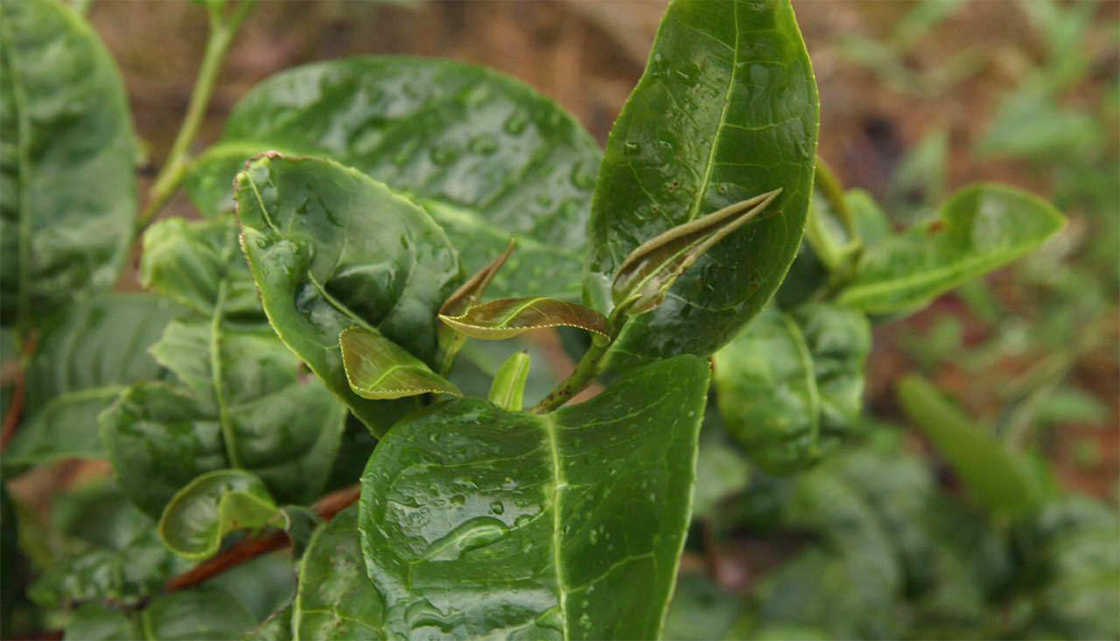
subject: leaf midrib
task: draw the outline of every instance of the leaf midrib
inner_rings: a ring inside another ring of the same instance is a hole
[[[563,568],[561,532],[562,533],[561,494],[568,486],[561,464],[556,420],[554,414],[549,413],[536,416],[547,438],[549,449],[552,472],[551,494],[550,499],[553,513],[552,534],[553,562],[556,579],[558,604],[564,625],[562,633],[564,641],[569,640],[567,605],[567,594],[569,590]]]

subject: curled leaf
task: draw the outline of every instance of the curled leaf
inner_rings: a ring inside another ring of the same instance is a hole
[[[471,307],[462,314],[454,317],[442,314],[440,318],[445,324],[470,337],[491,340],[501,340],[513,337],[530,330],[561,326],[575,327],[609,339],[611,335],[610,321],[600,313],[577,304],[544,297],[502,299]]]
[[[368,329],[357,327],[351,327],[341,332],[339,339],[346,376],[352,391],[359,396],[372,400],[394,399],[430,393],[462,395],[456,386],[431,370],[425,364],[392,341]]]
[[[180,556],[193,559],[202,559],[217,553],[224,535],[237,530],[260,528],[281,515],[263,482],[255,475],[245,470],[227,469],[203,474],[181,489],[168,504],[158,524],[158,534],[167,547]]]
[[[658,306],[675,280],[714,245],[759,215],[782,192],[779,188],[734,204],[706,216],[677,226],[642,244],[631,252],[616,271],[612,286],[612,299],[616,306],[630,315],[637,315],[650,311]]]
[[[521,351],[513,354],[499,369],[492,383],[488,398],[494,404],[508,411],[522,411],[524,391],[530,370],[530,357],[527,351]]]

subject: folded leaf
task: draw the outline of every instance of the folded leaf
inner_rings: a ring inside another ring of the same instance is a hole
[[[347,380],[338,339],[342,331],[353,325],[375,331],[431,366],[437,357],[436,310],[458,285],[460,271],[456,254],[443,230],[420,208],[367,176],[332,162],[307,158],[288,158],[272,155],[257,159],[238,176],[235,188],[242,229],[242,245],[270,321],[277,334],[375,434],[380,434],[414,404],[408,401],[391,403],[363,398],[352,391]]]
[[[764,306],[779,285],[800,245],[814,172],[818,122],[818,97],[809,59],[788,1],[734,1],[674,0],[665,13],[645,71],[611,130],[596,190],[590,226],[590,257],[585,285],[586,301],[604,313],[612,309],[611,287],[614,276],[636,248],[659,235],[729,205],[775,189],[783,189],[762,218],[736,231],[714,246],[672,285],[664,302],[652,312],[631,319],[621,331],[604,365],[619,367],[681,353],[708,356],[734,336],[740,328]]]
[[[363,476],[359,524],[368,573],[384,603],[368,626],[389,636],[419,637],[438,627],[442,636],[471,639],[496,630],[517,630],[526,638],[658,638],[689,520],[698,433],[706,399],[708,364],[697,357],[681,356],[634,370],[592,400],[545,415],[505,411],[487,402],[467,399],[438,404],[395,425],[377,447]]]
[[[732,232],[753,220],[779,195],[781,188],[729,206],[718,211],[678,226],[644,243],[634,250],[618,268],[612,286],[612,299],[616,308],[625,309],[627,314],[635,316],[649,311],[660,305],[675,280],[712,247]]]
[[[448,394],[462,396],[461,392],[450,382],[432,371],[423,363],[395,343],[375,332],[361,327],[352,327],[343,331],[339,337],[345,371],[351,390],[362,398],[378,400],[385,399],[394,399],[430,393]]]
[[[385,605],[383,599],[367,576],[359,539],[358,524],[358,506],[352,506],[338,513],[330,522],[323,525],[314,534],[301,563],[299,574],[299,583],[292,620],[293,637],[300,639],[335,640],[348,640],[376,634],[381,637]]]
[[[222,140],[197,162],[185,184],[201,210],[209,214],[230,206],[229,185],[247,159],[270,149],[329,157],[353,167],[411,197],[421,204],[453,238],[467,273],[477,272],[503,251],[512,235],[519,238],[519,252],[495,279],[492,291],[499,296],[549,295],[570,300],[579,300],[587,217],[601,153],[596,142],[567,112],[523,83],[493,71],[448,60],[398,57],[356,57],[307,65],[282,72],[257,85],[232,110]]]
[[[771,308],[759,315],[732,342],[716,353],[714,381],[718,405],[728,432],[742,444],[753,460],[770,473],[789,473],[815,464],[826,449],[834,445],[850,432],[861,408],[864,383],[863,365],[870,349],[871,336],[868,321],[858,312],[828,305],[808,305],[787,314]]]
[[[513,354],[500,368],[495,376],[488,396],[488,400],[503,409],[510,411],[522,411],[524,392],[530,370],[530,357],[527,351],[520,351]]]
[[[453,317],[440,314],[440,320],[457,331],[474,338],[493,340],[504,340],[531,330],[563,326],[576,327],[608,339],[612,336],[609,320],[600,313],[577,304],[541,297],[524,298],[502,299],[470,307],[463,314]]]
[[[26,389],[23,424],[3,456],[4,468],[37,464],[65,458],[105,458],[106,452],[98,437],[97,415],[110,405],[127,385],[137,380],[162,378],[167,373],[146,351],[157,340],[169,321],[183,311],[167,301],[151,295],[106,293],[82,301],[39,324],[41,337],[26,373]]]
[[[158,525],[158,532],[161,539],[173,552],[187,559],[203,559],[213,555],[219,550],[223,537],[237,530],[259,528],[273,521],[280,513],[263,482],[251,473],[240,470],[219,470],[201,475],[179,491],[166,506]]]
[[[927,304],[935,297],[970,279],[1006,264],[1028,253],[1060,230],[1064,224],[1064,217],[1046,202],[1030,194],[1010,187],[993,184],[978,184],[958,190],[941,206],[939,218],[915,226],[901,234],[889,237],[865,249],[856,266],[854,277],[836,297],[838,303],[868,312],[881,314],[912,311]]]
[[[1012,516],[1021,516],[1029,513],[1037,507],[1041,498],[1038,485],[1026,466],[1026,461],[1013,455],[993,436],[977,427],[958,409],[951,404],[930,382],[913,373],[904,378],[897,387],[898,399],[907,416],[915,423],[949,462],[972,497],[991,512]]]
[[[47,0],[40,2],[4,2],[0,9],[0,154],[0,324],[28,326],[65,303],[85,294],[91,288],[112,288],[128,254],[137,202],[134,168],[135,140],[122,79],[110,54],[87,23],[61,2]]]

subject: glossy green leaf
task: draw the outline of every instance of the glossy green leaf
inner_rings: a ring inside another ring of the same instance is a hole
[[[948,198],[941,207],[939,217],[866,248],[856,266],[854,277],[837,295],[837,303],[872,313],[888,313],[910,311],[923,306],[939,295],[967,280],[1009,263],[1036,248],[1062,228],[1066,219],[1046,202],[1030,194],[1010,187],[993,184],[978,184],[961,189]]]
[[[219,550],[222,540],[227,534],[242,529],[257,529],[273,521],[280,515],[278,509],[263,482],[253,474],[242,470],[219,470],[201,475],[182,488],[166,506],[158,525],[159,536],[172,551],[185,558],[199,560],[213,555]]]
[[[679,276],[715,245],[733,232],[757,218],[780,193],[781,188],[726,207],[718,211],[675,227],[637,247],[617,269],[612,285],[612,301],[616,309],[623,309],[629,315],[637,315],[650,311],[660,305],[668,291]]]
[[[493,292],[500,296],[547,295],[572,300],[579,297],[586,223],[601,154],[595,141],[562,109],[521,82],[486,69],[446,60],[392,57],[358,57],[313,64],[286,71],[259,84],[233,109],[221,142],[205,154],[188,177],[187,186],[201,210],[208,213],[229,207],[229,184],[246,159],[269,149],[331,157],[382,181],[417,200],[454,239],[467,273],[476,273],[502,252],[512,234],[519,238],[519,250],[493,282]]]
[[[4,466],[8,468],[67,458],[103,458],[107,454],[98,437],[97,415],[112,403],[126,385],[138,380],[162,378],[164,371],[146,351],[157,340],[169,321],[182,311],[168,301],[149,295],[112,293],[100,295],[82,301],[41,324],[42,336],[27,371],[23,425],[4,454]]]
[[[361,327],[351,327],[341,332],[339,339],[345,373],[351,390],[362,398],[376,400],[394,399],[431,393],[462,395],[454,384],[432,371],[429,367],[395,343],[375,331]]]
[[[544,415],[508,412],[481,400],[459,400],[437,405],[395,424],[374,452],[362,480],[360,527],[368,574],[385,601],[382,626],[387,633],[417,638],[425,636],[474,637],[500,630],[516,638],[657,638],[663,621],[689,519],[697,442],[709,374],[706,361],[683,355],[637,369],[591,400]]]
[[[714,382],[719,409],[728,430],[746,449],[752,460],[771,473],[787,473],[808,467],[818,461],[823,452],[850,432],[861,408],[864,383],[863,367],[871,344],[870,328],[866,318],[858,312],[830,305],[816,304],[802,307],[788,314],[771,308],[762,313],[725,347],[716,353]]]
[[[501,299],[473,306],[458,316],[439,315],[440,321],[470,337],[491,340],[504,340],[532,330],[565,326],[578,328],[608,339],[612,334],[609,320],[598,312],[580,305],[555,299],[540,297]]]
[[[270,156],[257,159],[237,177],[236,193],[242,229],[242,245],[270,321],[279,336],[376,435],[381,433],[413,405],[411,401],[388,402],[365,399],[350,390],[338,341],[341,332],[353,325],[375,331],[430,365],[437,359],[436,311],[457,286],[461,275],[457,257],[446,235],[423,210],[376,181],[330,161]]]
[[[502,409],[509,411],[521,411],[523,407],[523,400],[525,388],[531,368],[531,360],[528,352],[520,351],[512,355],[499,369],[493,380],[488,396],[489,401]]]
[[[637,247],[664,232],[732,204],[777,189],[783,189],[762,218],[740,228],[712,248],[670,288],[665,301],[653,312],[629,320],[609,354],[616,366],[684,352],[707,356],[728,341],[769,300],[784,276],[800,244],[811,190],[817,141],[818,97],[810,63],[789,1],[735,1],[674,0],[665,12],[645,72],[612,128],[598,182],[590,225],[590,257],[585,296],[601,312],[611,309],[611,283],[620,266]]]
[[[358,533],[358,507],[352,506],[342,511],[316,531],[303,558],[299,573],[299,585],[292,618],[292,627],[295,639],[342,640],[361,638],[383,638],[384,601],[367,576]]]
[[[39,2],[5,2],[0,7],[0,178],[0,324],[28,326],[61,305],[86,293],[89,288],[111,288],[129,252],[137,201],[134,171],[134,138],[122,79],[110,55],[88,24],[62,3],[51,0]]]
[[[145,641],[228,641],[239,638],[257,624],[252,615],[239,600],[227,592],[217,588],[205,586],[176,592],[157,598],[141,613],[141,626]]]
[[[131,641],[140,637],[137,622],[124,612],[94,603],[87,603],[77,608],[72,615],[63,634],[64,641]]]
[[[207,317],[218,313],[227,318],[238,320],[265,320],[259,297],[239,247],[237,221],[231,214],[204,221],[190,221],[180,218],[171,218],[154,223],[144,235],[140,271],[143,284]]]
[[[897,387],[898,399],[905,413],[933,443],[936,448],[950,463],[971,496],[991,512],[1015,516],[1026,514],[1036,508],[1041,497],[1038,486],[1026,466],[1026,461],[1013,455],[994,436],[978,427],[953,405],[929,382],[920,376],[911,374],[904,378]]]

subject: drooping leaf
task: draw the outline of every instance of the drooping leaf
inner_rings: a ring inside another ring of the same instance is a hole
[[[231,214],[203,221],[190,221],[180,218],[171,218],[154,223],[144,235],[140,271],[143,284],[210,318],[216,313],[234,320],[265,320],[259,297],[238,244],[237,220]]]
[[[866,318],[858,312],[830,305],[815,304],[802,307],[788,314],[771,308],[756,317],[732,342],[716,353],[714,382],[719,409],[728,430],[746,449],[752,460],[771,473],[788,473],[810,466],[818,461],[823,452],[850,432],[861,408],[864,383],[863,366],[870,348],[870,328]]]
[[[596,190],[590,227],[590,258],[585,297],[601,312],[611,309],[611,283],[620,266],[636,247],[664,232],[735,203],[775,189],[783,189],[762,218],[740,228],[713,247],[676,281],[657,310],[628,321],[609,354],[616,366],[687,352],[706,357],[725,343],[767,302],[782,280],[800,244],[811,189],[817,140],[818,97],[809,59],[788,1],[734,1],[676,0],[669,5],[658,32],[646,70],[612,128]]]
[[[362,637],[383,638],[384,601],[366,574],[358,532],[358,506],[352,506],[340,512],[328,523],[321,526],[314,535],[303,558],[299,573],[299,585],[292,618],[294,639],[342,640]]]
[[[976,184],[962,189],[950,196],[941,207],[939,217],[865,248],[856,266],[854,277],[837,295],[838,303],[868,312],[881,314],[910,311],[923,306],[939,295],[970,279],[1006,264],[1028,253],[1060,230],[1064,224],[1064,217],[1046,202],[1030,194],[1010,187],[993,184]]]
[[[462,395],[454,384],[432,371],[428,366],[395,343],[376,332],[362,327],[351,327],[341,332],[339,339],[345,373],[351,390],[362,398],[376,400],[394,399],[430,393]]]
[[[522,411],[524,392],[531,366],[531,360],[527,351],[520,351],[512,355],[499,369],[493,380],[487,399],[502,409],[509,411]]]
[[[62,3],[49,0],[41,2],[5,2],[0,8],[0,176],[0,324],[28,326],[61,305],[85,294],[90,288],[107,289],[114,284],[128,253],[137,201],[134,168],[134,138],[122,79],[110,55],[88,24]]]
[[[562,326],[575,327],[609,339],[612,333],[608,319],[598,312],[574,303],[543,297],[501,299],[473,306],[458,316],[440,315],[440,321],[470,337],[491,340],[504,340],[532,330]]]
[[[485,401],[464,399],[440,404],[396,424],[375,450],[362,480],[360,531],[369,576],[385,601],[383,630],[397,635],[471,637],[503,629],[527,638],[656,638],[662,625],[688,523],[697,439],[706,397],[708,366],[701,358],[681,356],[634,370],[591,401],[544,415],[507,412]]]
[[[1026,466],[1026,461],[1012,454],[992,435],[983,431],[954,406],[929,382],[920,376],[912,374],[904,378],[897,387],[898,399],[905,413],[933,443],[936,448],[950,463],[971,496],[991,512],[1013,516],[1022,516],[1037,507],[1041,498],[1039,487]]]
[[[201,475],[182,488],[166,506],[158,525],[158,532],[161,539],[172,551],[184,558],[197,560],[209,557],[217,552],[223,539],[227,534],[242,529],[257,529],[279,517],[279,511],[263,482],[253,474],[242,470],[219,470]]]
[[[130,641],[140,638],[137,621],[123,612],[97,603],[87,603],[76,609],[69,620],[63,635],[63,640],[80,641]]]
[[[637,247],[617,269],[612,285],[612,302],[615,307],[624,309],[628,315],[644,314],[662,303],[666,294],[677,279],[683,273],[712,247],[739,228],[756,219],[780,193],[781,188],[726,207],[718,211],[675,227]]]
[[[519,237],[519,250],[493,282],[493,292],[499,296],[548,295],[574,301],[579,298],[587,217],[601,154],[595,141],[560,107],[520,82],[490,70],[446,60],[392,57],[357,57],[308,65],[285,71],[259,84],[233,109],[221,142],[203,156],[186,183],[199,208],[208,214],[229,207],[229,185],[246,160],[262,151],[275,150],[329,157],[353,167],[410,196],[424,207],[455,241],[467,273],[479,271],[504,250],[511,235]]]
[[[4,454],[4,467],[35,464],[63,458],[103,458],[106,453],[98,437],[97,417],[128,384],[138,380],[162,378],[163,370],[147,352],[147,348],[157,340],[167,323],[182,311],[168,301],[149,295],[112,293],[95,296],[70,307],[41,324],[42,335],[26,374],[26,390],[23,425]]]
[[[330,161],[270,156],[257,159],[237,177],[236,194],[242,229],[242,245],[271,323],[279,336],[376,435],[381,433],[412,405],[412,401],[385,402],[366,399],[354,393],[348,383],[338,342],[340,333],[351,325],[374,330],[431,366],[437,357],[436,310],[457,287],[460,273],[457,256],[446,235],[423,210],[376,181]]]
[[[203,586],[187,590],[178,591],[155,599],[141,614],[141,622],[144,638],[148,641],[227,641],[239,638],[257,624],[252,615],[238,599],[222,589]]]

